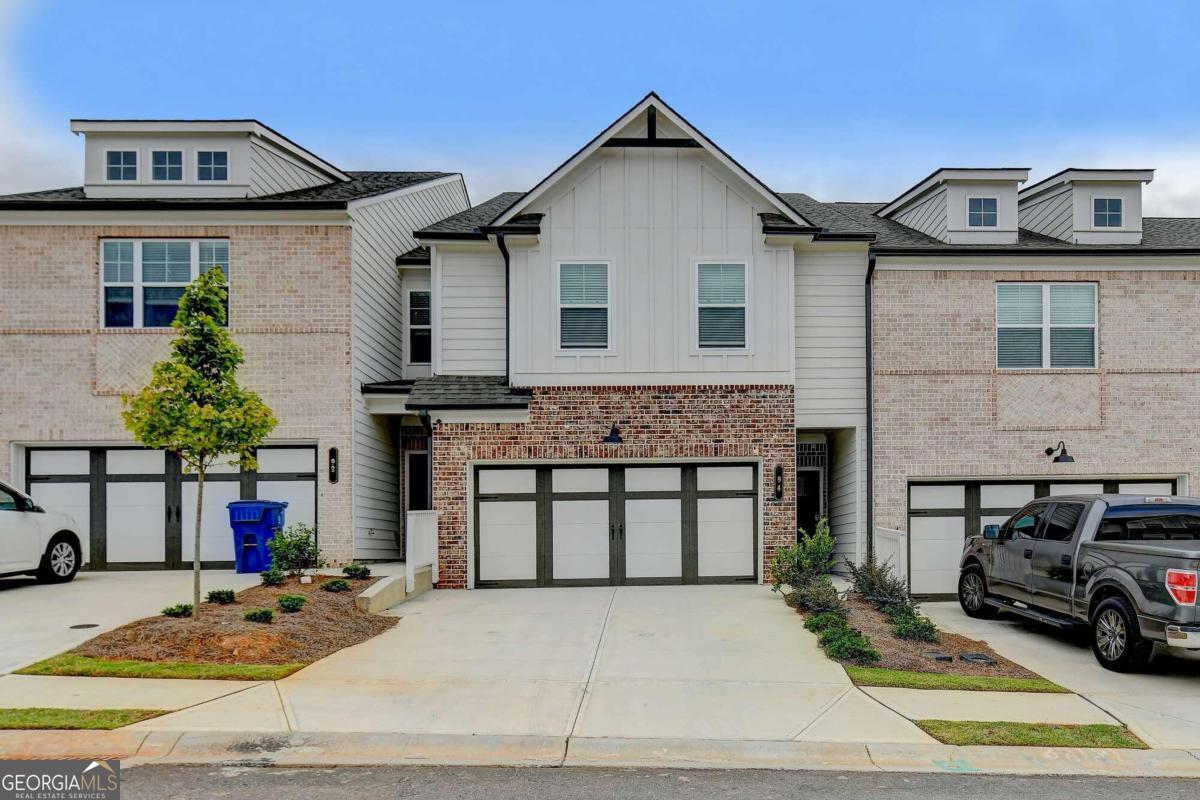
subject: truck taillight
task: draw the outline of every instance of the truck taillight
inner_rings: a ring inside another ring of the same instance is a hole
[[[1198,579],[1197,572],[1193,571],[1174,569],[1168,569],[1166,576],[1166,588],[1178,605],[1195,605],[1197,599]]]

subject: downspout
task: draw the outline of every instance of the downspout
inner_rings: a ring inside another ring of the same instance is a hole
[[[874,495],[873,472],[873,334],[872,313],[873,275],[876,265],[876,254],[869,250],[868,261],[868,269],[865,281],[865,325],[866,409],[866,427],[865,440],[867,505],[866,514],[867,536],[867,562],[874,562]]]
[[[505,234],[501,232],[495,232],[496,242],[504,260],[505,280],[505,370],[506,384],[511,385],[510,330],[511,326],[510,303],[511,294],[510,287],[511,283],[510,272],[510,254],[505,241]]]

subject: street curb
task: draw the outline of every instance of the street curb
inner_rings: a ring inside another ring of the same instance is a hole
[[[816,770],[925,773],[1155,777],[1200,777],[1200,758],[1185,750],[1135,750],[1027,747],[960,747],[954,746],[780,741],[571,738],[559,736],[488,736],[382,733],[140,732],[118,731],[0,731],[0,759],[121,758],[129,768],[145,764],[317,767],[407,765]]]

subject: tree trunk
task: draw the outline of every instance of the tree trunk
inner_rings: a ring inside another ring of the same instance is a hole
[[[193,609],[192,616],[194,620],[198,620],[200,613],[201,581],[201,561],[200,557],[201,539],[201,519],[203,504],[203,499],[205,471],[202,466],[197,473],[197,489],[193,554]]]

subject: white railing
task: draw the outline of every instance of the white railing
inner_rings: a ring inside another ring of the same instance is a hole
[[[406,517],[405,555],[406,591],[413,592],[415,585],[415,576],[417,571],[431,566],[431,583],[438,582],[438,524],[436,511],[408,511]]]
[[[876,564],[891,563],[894,574],[898,577],[907,578],[908,572],[908,559],[907,536],[905,532],[876,526],[874,534],[874,552]]]

